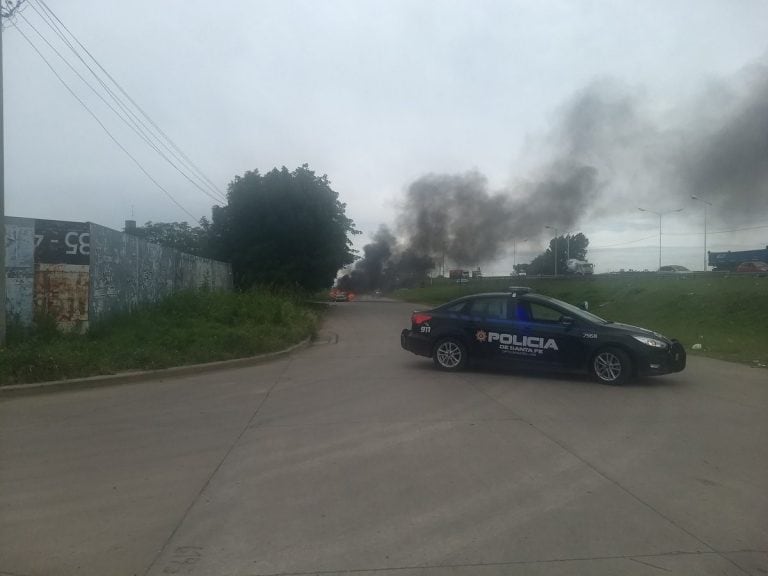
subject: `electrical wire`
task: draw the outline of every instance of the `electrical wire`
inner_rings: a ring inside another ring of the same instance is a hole
[[[13,25],[21,35],[41,58],[57,78],[70,93],[85,109],[94,119],[119,148],[128,156],[147,177],[156,186],[177,206],[195,221],[197,221],[197,217],[185,207],[165,188],[158,182],[151,175],[137,159],[120,143],[95,114],[58,73],[46,57],[37,47],[31,39],[15,24]]]
[[[50,8],[44,0],[33,0],[38,4],[68,33],[77,44],[135,108],[176,152],[179,156],[196,175],[202,179],[215,194],[219,196],[222,201],[226,201],[225,195],[211,180],[152,119],[123,88],[115,79],[100,63],[93,55],[78,39]],[[99,77],[96,73],[80,56],[67,40],[64,40],[90,70],[94,76]]]
[[[117,111],[80,73],[45,37],[28,19],[21,14],[22,18],[59,57],[102,102],[152,149],[194,187],[216,202],[226,202],[226,200],[216,189],[212,189],[213,194],[207,190],[197,182],[164,153],[150,138],[151,137],[167,150],[177,161],[184,164],[162,140],[152,132],[146,124],[131,110],[119,98],[87,63],[67,39],[60,32],[57,27],[32,4],[29,5],[51,28],[91,73],[112,98],[125,115]]]
[[[655,234],[650,236],[634,240],[623,242],[607,245],[594,247],[590,245],[590,249],[598,249],[609,248],[626,245],[635,243],[658,237],[659,236]]]

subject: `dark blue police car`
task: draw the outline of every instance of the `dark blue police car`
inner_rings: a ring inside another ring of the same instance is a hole
[[[466,296],[429,310],[414,312],[411,317],[411,328],[401,331],[401,347],[417,355],[432,357],[437,367],[451,371],[463,369],[469,360],[501,361],[515,366],[579,372],[592,374],[598,381],[609,384],[621,384],[636,376],[657,375],[682,371],[687,363],[685,349],[678,341],[646,329],[605,320],[583,309],[553,298],[531,292],[529,288],[511,288],[509,293],[488,293]]]

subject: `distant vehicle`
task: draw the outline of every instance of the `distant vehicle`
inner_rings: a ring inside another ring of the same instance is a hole
[[[740,264],[747,262],[756,262],[754,261],[768,262],[768,244],[765,249],[749,250],[744,251],[708,252],[708,264],[713,267],[713,271],[735,271]]]
[[[566,273],[578,275],[589,275],[593,274],[594,270],[594,265],[586,261],[575,259],[568,259],[566,265]]]
[[[750,261],[741,263],[736,269],[736,273],[768,273],[768,263],[761,261]]]
[[[413,312],[410,326],[401,332],[401,348],[417,355],[431,357],[439,369],[450,371],[462,370],[470,360],[483,360],[517,367],[589,373],[604,384],[623,384],[635,376],[659,375],[682,371],[686,364],[686,351],[678,341],[646,329],[608,321],[568,303],[532,292],[527,287],[511,287],[509,292],[487,293],[463,297],[432,309]]]
[[[659,273],[689,273],[690,271],[689,269],[683,266],[679,265],[666,265],[659,268]]]
[[[338,288],[334,288],[330,293],[330,297],[331,301],[338,302],[345,302],[350,301],[352,297],[351,293],[349,293],[343,290],[339,290]]]
[[[459,282],[464,282],[468,281],[470,277],[470,273],[468,270],[460,269],[453,269],[449,271],[449,279]]]

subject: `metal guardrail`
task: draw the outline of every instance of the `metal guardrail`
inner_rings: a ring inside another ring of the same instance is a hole
[[[714,278],[737,277],[753,277],[768,278],[768,273],[762,272],[757,272],[707,271],[671,272],[637,271],[625,271],[623,272],[616,272],[598,273],[590,275],[576,275],[572,274],[558,275],[495,276],[485,276],[481,278],[474,278],[461,283],[464,284],[480,283],[484,281],[506,281],[511,282],[542,279],[551,280],[581,280],[585,281],[595,278],[631,278],[635,277],[646,278],[662,278],[679,279],[691,277],[707,277]],[[454,284],[455,280],[443,279]]]

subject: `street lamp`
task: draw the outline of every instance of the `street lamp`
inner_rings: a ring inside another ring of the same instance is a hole
[[[704,266],[703,270],[707,272],[707,228],[708,212],[708,208],[713,204],[705,200],[694,195],[690,198],[704,203],[704,209],[705,213],[704,222]]]
[[[545,225],[544,228],[554,230],[555,235],[554,258],[554,276],[557,277],[557,271],[558,249],[557,245],[558,237],[558,231],[556,227]]]
[[[513,270],[516,271],[516,249],[517,239],[513,237]],[[529,239],[526,238],[521,240],[521,242],[525,242]]]
[[[567,242],[567,251],[566,260],[570,260],[570,241],[572,237],[573,233],[574,232],[569,232],[564,234],[565,237]]]
[[[661,269],[662,255],[662,216],[666,214],[677,212],[681,212],[683,210],[682,208],[673,210],[669,210],[664,212],[657,212],[638,207],[639,211],[648,212],[659,216],[659,270]]]

